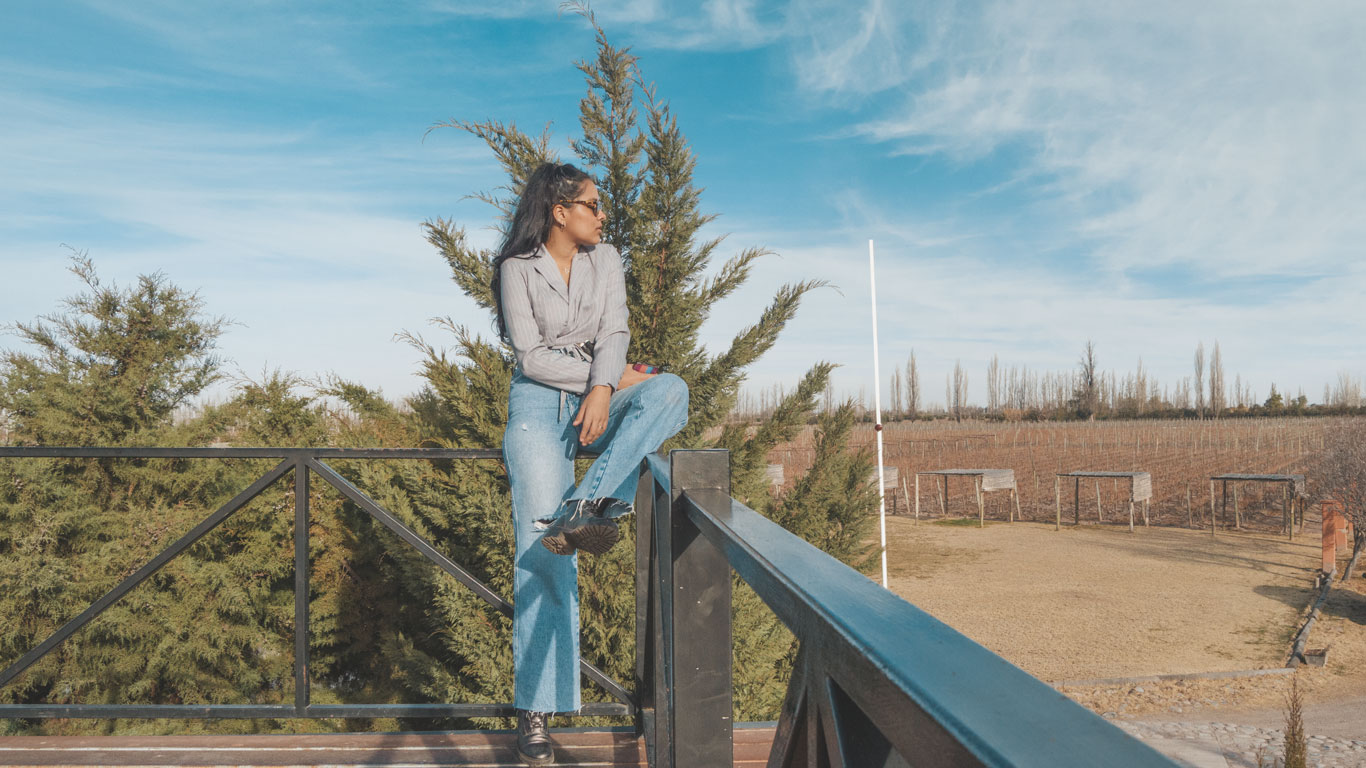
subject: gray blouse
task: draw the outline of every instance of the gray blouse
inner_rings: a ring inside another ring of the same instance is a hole
[[[629,337],[623,267],[619,253],[612,245],[602,244],[581,248],[573,257],[570,281],[567,287],[552,257],[542,245],[528,258],[512,257],[501,264],[501,298],[505,322],[519,368],[526,377],[563,391],[581,394],[600,384],[616,388],[624,371]],[[583,354],[583,342],[592,342],[591,356]]]

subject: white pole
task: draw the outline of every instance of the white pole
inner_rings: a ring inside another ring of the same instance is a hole
[[[873,335],[874,400],[875,408],[875,427],[880,509],[881,573],[883,587],[888,588],[886,519],[885,486],[883,459],[883,442],[880,401],[880,375],[877,332],[876,284],[874,265],[874,242],[870,239],[869,244],[870,287]]]

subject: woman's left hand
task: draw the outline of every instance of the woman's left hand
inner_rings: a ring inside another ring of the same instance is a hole
[[[572,424],[580,429],[580,443],[584,446],[590,445],[602,435],[606,428],[612,391],[611,387],[604,385],[597,385],[584,398]]]

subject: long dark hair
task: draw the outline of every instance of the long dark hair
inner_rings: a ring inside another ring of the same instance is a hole
[[[501,267],[508,258],[528,258],[547,240],[554,224],[553,209],[556,204],[572,199],[591,176],[570,164],[544,163],[535,170],[526,181],[501,245],[492,265],[491,287],[499,336],[506,343],[510,342],[502,309],[501,286]]]

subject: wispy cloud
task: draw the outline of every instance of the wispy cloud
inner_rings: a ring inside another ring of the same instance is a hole
[[[818,357],[840,361],[839,387],[867,381],[866,238],[878,239],[885,364],[917,349],[929,389],[956,358],[976,371],[993,355],[1034,368],[1069,368],[1086,337],[1098,340],[1106,367],[1128,368],[1139,357],[1166,382],[1185,374],[1195,342],[1220,339],[1231,373],[1311,390],[1341,367],[1366,371],[1359,306],[1366,275],[1357,258],[1366,200],[1366,147],[1354,136],[1366,109],[1366,62],[1356,50],[1366,19],[1341,0],[1287,8],[1220,0],[1204,4],[1004,0],[982,3],[808,0],[598,0],[593,9],[615,43],[630,46],[677,101],[682,126],[699,144],[699,181],[727,216],[712,228],[738,229],[725,246],[770,245],[782,255],[761,261],[748,287],[718,307],[703,333],[714,352],[793,276],[832,279],[841,289],[815,292],[776,349],[753,372],[753,383],[791,382]],[[418,228],[423,219],[448,215],[470,224],[470,239],[491,246],[491,211],[462,197],[503,181],[494,160],[478,140],[451,130],[421,140],[423,129],[445,115],[558,125],[554,148],[563,152],[583,85],[571,62],[592,52],[592,35],[555,0],[336,7],[320,0],[204,6],[158,0],[118,5],[67,0],[28,30],[0,32],[0,246],[2,323],[50,311],[72,287],[60,242],[89,249],[106,276],[121,280],[162,268],[182,286],[203,287],[211,309],[244,322],[227,337],[228,355],[251,373],[270,363],[310,374],[331,369],[399,396],[417,388],[415,355],[389,337],[447,313],[483,332],[489,318],[461,296]],[[740,84],[698,76],[739,62],[763,69]],[[770,99],[758,108],[745,88],[761,88]]]
[[[1,322],[22,321],[53,310],[78,285],[63,273],[68,253],[61,243],[88,250],[105,276],[125,283],[138,274],[163,271],[178,285],[203,291],[210,312],[225,314],[239,322],[224,338],[224,353],[248,372],[271,364],[311,375],[330,370],[399,396],[418,388],[416,354],[391,338],[398,330],[422,330],[431,316],[452,315],[485,331],[483,314],[459,300],[442,260],[421,237],[422,219],[462,214],[479,223],[489,218],[482,204],[439,195],[441,189],[473,190],[491,185],[499,177],[495,162],[471,142],[420,142],[416,127],[406,141],[380,136],[330,136],[323,129],[231,128],[193,121],[167,122],[113,108],[95,109],[53,98],[7,94],[0,101],[13,118],[0,125],[0,165],[7,169],[0,191],[0,256],[7,278],[0,283]],[[486,245],[491,235],[474,230],[471,239]]]
[[[233,4],[189,4],[165,0],[147,0],[134,3],[85,2],[85,12],[102,16],[143,36],[144,43],[176,54],[188,65],[202,71],[242,80],[275,82],[308,79],[320,84],[341,82],[351,86],[378,87],[384,80],[375,70],[357,65],[347,51],[347,41],[368,26],[393,23],[382,14],[368,14],[359,25],[360,19],[343,19],[317,6],[311,14],[307,4],[278,5],[257,2],[246,8]]]
[[[786,17],[777,9],[754,0],[706,0],[701,4],[700,13],[686,11],[689,4],[679,4],[669,23],[646,30],[641,42],[652,47],[693,50],[726,51],[764,47],[781,39],[787,34]]]
[[[1190,373],[1195,344],[1220,341],[1230,382],[1237,373],[1263,397],[1273,381],[1282,392],[1302,388],[1316,401],[1323,380],[1337,369],[1366,369],[1366,350],[1344,348],[1338,331],[1306,337],[1304,327],[1335,328],[1342,324],[1342,308],[1352,306],[1366,277],[1366,267],[1352,267],[1347,277],[1314,279],[1271,295],[1258,304],[1223,304],[1096,283],[1031,262],[1003,263],[996,259],[957,255],[958,248],[911,247],[896,237],[877,241],[881,361],[885,376],[915,350],[924,386],[933,400],[939,382],[958,360],[969,370],[972,397],[979,403],[985,394],[982,373],[994,354],[1006,365],[1023,365],[1035,371],[1071,370],[1085,341],[1097,341],[1103,370],[1132,371],[1139,358],[1163,385],[1173,386]],[[834,376],[837,391],[852,392],[872,384],[871,335],[866,240],[819,243],[785,243],[773,234],[738,234],[732,241],[767,241],[782,254],[760,262],[749,285],[716,309],[702,336],[712,349],[724,349],[737,329],[753,321],[775,286],[796,276],[825,278],[840,288],[810,293],[776,346],[749,378],[752,388],[794,383],[796,374],[820,359],[841,364]]]
[[[620,2],[594,2],[591,9],[598,22],[611,30],[618,31],[628,28],[630,41],[646,48],[711,51],[720,51],[761,47],[782,39],[787,33],[788,24],[786,10],[782,4],[756,0],[640,0],[624,0]],[[433,0],[427,8],[439,13],[476,18],[551,18],[555,13],[575,12],[572,7],[558,0],[521,0],[492,4],[475,0]],[[626,37],[614,35],[614,41],[620,45]]]
[[[807,52],[796,55],[803,84],[833,94],[860,93],[885,106],[855,130],[897,151],[953,158],[964,164],[980,162],[1003,147],[1024,146],[1033,183],[1071,226],[1069,235],[1115,271],[1169,264],[1193,264],[1212,275],[1330,273],[1355,259],[1366,230],[1366,219],[1354,214],[1366,205],[1366,146],[1355,137],[1366,116],[1366,61],[1355,42],[1366,35],[1366,18],[1346,2],[1252,8],[1238,2],[1182,3],[1001,2],[941,5],[941,11],[899,15],[875,0],[840,24],[827,13],[810,17]]]
[[[933,55],[925,46],[925,39],[919,32],[922,25],[912,23],[907,9],[921,4],[905,4],[880,0],[871,0],[860,8],[839,0],[802,0],[791,5],[789,18],[793,39],[793,67],[804,90],[864,95],[879,92],[900,85]]]

